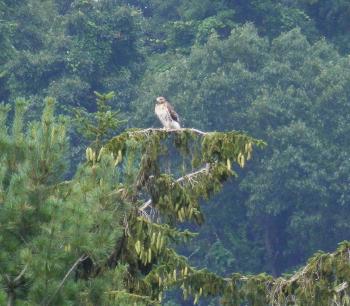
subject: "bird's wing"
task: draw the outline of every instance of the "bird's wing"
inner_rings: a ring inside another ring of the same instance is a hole
[[[179,117],[178,115],[172,106],[169,102],[166,102],[166,106],[169,112],[172,119],[178,122],[179,122]]]

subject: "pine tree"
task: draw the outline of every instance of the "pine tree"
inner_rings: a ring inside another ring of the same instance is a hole
[[[25,301],[30,305],[63,305],[71,303],[93,304],[108,304],[104,299],[102,292],[123,287],[122,279],[127,270],[121,265],[92,280],[88,279],[89,266],[98,265],[100,270],[93,273],[102,273],[107,264],[106,259],[113,252],[116,242],[123,232],[123,221],[129,210],[127,205],[114,190],[118,180],[118,174],[114,169],[114,160],[107,156],[99,157],[98,167],[82,165],[72,179],[68,181],[64,180],[68,164],[68,146],[69,140],[66,135],[67,125],[65,118],[54,116],[54,100],[48,99],[40,122],[33,122],[24,130],[24,116],[27,102],[21,99],[16,102],[16,109],[11,130],[6,129],[7,114],[10,109],[7,105],[1,105],[1,170],[0,239],[1,243],[0,260],[1,283],[4,289],[0,294],[0,299],[7,300],[7,305],[15,305],[16,301]]]
[[[49,240],[51,232],[47,225],[51,218],[54,207],[58,204],[56,199],[51,197],[57,184],[61,181],[68,161],[63,157],[68,149],[64,118],[54,119],[53,115],[54,103],[53,99],[47,99],[41,122],[30,123],[25,134],[24,129],[24,117],[27,104],[25,100],[17,99],[13,122],[11,131],[6,126],[7,115],[10,110],[9,105],[1,104],[0,123],[1,127],[0,136],[1,163],[0,182],[1,199],[0,210],[0,239],[1,243],[0,262],[1,280],[8,295],[8,305],[14,305],[16,297],[23,295],[26,290],[26,285],[29,280],[34,268],[31,264],[31,250],[35,255],[34,247],[42,232],[46,232]],[[48,267],[42,262],[41,267],[48,270]]]

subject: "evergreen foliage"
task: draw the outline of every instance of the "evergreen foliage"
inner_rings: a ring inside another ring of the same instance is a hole
[[[128,210],[128,204],[118,200],[119,196],[113,191],[119,176],[112,168],[113,161],[107,157],[102,158],[98,167],[80,168],[72,181],[64,181],[64,175],[67,168],[68,139],[66,135],[66,124],[63,117],[56,119],[53,114],[55,101],[48,99],[40,122],[32,122],[25,130],[23,118],[26,104],[24,100],[18,99],[11,131],[6,128],[6,114],[9,110],[8,106],[2,104],[1,131],[2,170],[1,175],[1,225],[0,229],[1,249],[1,282],[7,293],[8,305],[15,305],[15,300],[26,301],[31,305],[61,305],[70,301],[86,303],[108,300],[103,296],[106,286],[101,287],[101,278],[95,282],[78,280],[87,278],[85,269],[91,269],[93,264],[102,264],[115,246],[115,242],[122,234],[122,221]],[[121,266],[108,274],[110,284],[114,289],[123,288],[120,278],[126,271]],[[71,274],[75,274],[75,281]],[[68,289],[62,291],[63,286]]]
[[[168,130],[152,129],[126,131],[108,141],[102,146],[87,147],[86,163],[79,167],[74,177],[69,182],[62,179],[67,166],[67,157],[68,142],[65,117],[54,117],[54,99],[48,98],[40,122],[32,122],[24,129],[24,116],[27,102],[22,99],[17,100],[11,131],[7,130],[7,114],[11,108],[3,104],[1,108],[1,148],[4,153],[1,172],[1,220],[0,235],[2,247],[0,252],[1,264],[1,280],[4,290],[0,296],[10,306],[22,301],[30,305],[60,305],[65,304],[100,305],[157,304],[161,302],[165,291],[171,288],[181,288],[185,299],[192,295],[195,305],[201,297],[219,296],[223,305],[239,305],[244,302],[253,305],[279,305],[285,303],[320,305],[332,303],[349,304],[348,280],[350,272],[348,264],[349,243],[344,242],[334,254],[316,254],[303,269],[288,277],[274,279],[268,275],[244,275],[236,273],[229,277],[221,277],[205,269],[200,270],[190,265],[187,258],[178,254],[174,248],[174,244],[187,241],[196,235],[190,231],[177,229],[176,225],[185,221],[201,223],[203,219],[200,202],[202,198],[206,199],[219,190],[222,184],[235,174],[232,168],[235,163],[243,168],[251,157],[253,145],[264,146],[263,142],[238,132],[204,132],[193,129]],[[97,140],[120,122],[117,117],[101,122],[102,118],[111,118],[106,103],[113,95],[98,95],[97,113],[84,120],[76,118],[90,128],[86,135],[94,134]],[[192,170],[179,178],[169,164],[164,168],[164,163],[182,160],[184,172],[188,166]],[[179,156],[168,150],[175,147]],[[197,159],[197,169],[193,167],[193,159]],[[96,120],[101,123],[94,128],[93,124]]]

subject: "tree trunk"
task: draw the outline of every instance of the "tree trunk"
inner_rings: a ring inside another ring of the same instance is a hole
[[[8,296],[7,306],[14,306],[15,304],[15,294],[14,290],[9,290],[7,294]]]
[[[267,254],[267,263],[272,275],[277,277],[276,260],[276,256],[273,243],[273,230],[271,229],[270,218],[265,218],[264,242],[264,243]]]

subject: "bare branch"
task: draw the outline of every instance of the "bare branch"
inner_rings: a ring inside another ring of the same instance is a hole
[[[146,133],[146,134],[153,131],[160,131],[164,132],[164,131],[172,133],[171,132],[187,131],[190,131],[200,135],[207,135],[208,133],[209,132],[204,132],[197,129],[191,128],[170,129],[158,128],[146,128],[148,129],[144,129],[135,131],[128,132],[129,134]]]
[[[347,282],[343,282],[334,289],[336,293],[339,293],[344,290],[348,288],[348,284]]]
[[[208,173],[208,167],[206,167],[208,166],[204,167],[196,171],[185,175],[177,179],[176,182],[181,182],[185,180],[189,180],[196,176],[200,174],[207,173]]]
[[[150,204],[151,206],[152,201],[150,198],[149,200],[144,203],[139,209],[140,212],[143,212],[145,208],[146,209]]]

